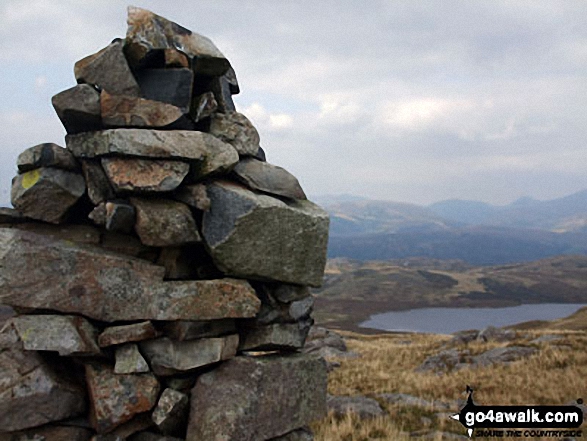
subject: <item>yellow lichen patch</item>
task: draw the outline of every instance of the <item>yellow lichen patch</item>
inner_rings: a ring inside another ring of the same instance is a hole
[[[40,170],[38,169],[34,169],[23,174],[22,179],[22,186],[24,189],[28,189],[35,185],[39,180],[40,178]]]

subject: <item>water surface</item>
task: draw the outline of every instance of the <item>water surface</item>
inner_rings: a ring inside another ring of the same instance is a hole
[[[532,320],[553,320],[571,315],[586,304],[526,304],[517,306],[498,308],[425,308],[402,311],[396,311],[373,315],[366,321],[358,325],[362,327],[390,331],[403,331],[448,334],[462,330],[473,329],[482,329],[490,325],[498,327],[510,325]]]

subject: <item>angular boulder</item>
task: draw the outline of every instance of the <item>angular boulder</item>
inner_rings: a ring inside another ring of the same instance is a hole
[[[124,201],[108,201],[104,206],[104,225],[108,231],[127,233],[131,233],[134,227],[136,219],[136,210],[132,205]]]
[[[95,54],[86,57],[75,63],[74,70],[74,74],[78,83],[84,83],[96,86],[113,94],[133,96],[140,96],[140,89],[127,63],[123,50],[123,42],[120,40],[116,40],[109,45]]]
[[[191,410],[186,441],[218,440],[231,441],[252,441],[265,440],[286,434],[324,416],[326,412],[326,396],[327,374],[324,360],[306,355],[296,354],[287,356],[236,357],[228,361],[215,370],[200,376],[191,392]]]
[[[115,353],[115,363],[114,372],[117,374],[125,374],[146,373],[150,372],[149,366],[139,351],[138,346],[134,342],[117,347]]]
[[[212,76],[219,76],[224,74],[231,65],[217,47],[208,38],[204,37],[147,10],[130,6],[128,10],[128,28],[126,36],[126,43],[132,59],[139,60],[143,58],[150,52],[154,50],[160,50],[181,48],[182,52],[190,58],[197,74]]]
[[[27,149],[20,154],[17,159],[17,166],[20,173],[29,171],[43,167],[49,167],[72,171],[77,171],[80,167],[74,156],[68,150],[53,143],[43,143]]]
[[[244,115],[237,112],[231,112],[229,113],[217,113],[211,118],[210,133],[222,141],[231,145],[237,150],[240,155],[247,156],[255,156],[259,148],[260,138],[256,129],[248,119]]]
[[[31,309],[39,308],[80,315],[103,321],[162,320],[205,320],[252,317],[259,311],[260,301],[249,283],[243,280],[228,279],[193,281],[163,282],[164,268],[140,260],[88,246],[79,246],[32,233],[10,229],[0,229],[0,297],[4,304]],[[23,273],[27,276],[23,284]]]
[[[90,200],[95,206],[114,198],[115,194],[114,190],[99,161],[100,160],[90,160],[86,159],[81,161],[82,163],[82,170],[85,178],[87,189],[87,193]]]
[[[98,337],[98,343],[100,347],[105,347],[130,342],[134,342],[156,338],[157,332],[150,321],[145,321],[135,324],[115,326],[106,328]]]
[[[160,388],[159,381],[151,374],[116,374],[110,366],[98,363],[86,364],[86,380],[91,403],[91,422],[94,429],[101,434],[109,432],[124,423],[130,420],[136,415],[150,410],[155,406]]]
[[[307,199],[307,198],[298,181],[297,178],[282,168],[253,158],[245,158],[234,167],[233,172],[237,179],[251,189],[292,199]]]
[[[182,113],[188,113],[192,96],[194,79],[193,72],[189,69],[180,68],[178,69],[169,68],[165,69],[143,69],[137,72],[137,78],[143,97],[149,100],[168,104],[180,109]]]
[[[189,185],[183,186],[174,194],[175,199],[185,203],[192,207],[202,211],[208,211],[210,208],[210,200],[207,195],[206,186],[200,183],[200,184]]]
[[[52,104],[67,133],[72,134],[90,131],[94,131],[102,129],[101,111],[100,102],[100,94],[93,85],[85,84],[79,84],[71,88],[56,94],[52,99]]]
[[[201,238],[194,219],[188,206],[182,203],[165,199],[153,199],[131,198],[131,202],[136,210],[136,220],[135,229],[140,238],[142,243],[149,246],[159,246],[161,247],[183,245],[184,244],[201,242]]]
[[[326,253],[329,219],[327,213],[315,204],[305,200],[299,200],[287,202],[265,195],[258,195],[247,189],[229,182],[216,182],[208,186],[208,196],[211,202],[211,209],[203,215],[202,236],[217,267],[226,274],[238,277],[278,281],[301,285],[320,286],[326,261]]]
[[[12,182],[11,200],[14,207],[25,216],[50,223],[58,224],[62,222],[70,209],[81,197],[85,192],[86,188],[84,178],[79,174],[54,168],[40,168],[29,171],[17,176]]]
[[[25,350],[38,351],[57,351],[61,356],[78,355],[95,355],[100,353],[100,349],[97,344],[97,330],[85,319],[78,316],[56,315],[23,315],[12,319]]]
[[[84,412],[86,408],[85,395],[84,390],[68,379],[64,379],[59,376],[54,369],[45,363],[39,355],[31,352],[26,352],[16,349],[0,351],[0,433],[5,432],[19,431],[76,416]]]
[[[224,337],[210,338],[206,338],[184,341],[175,341],[165,337],[140,343],[140,348],[147,358],[155,374],[163,376],[175,374],[188,371],[234,357],[238,348],[239,340],[238,335],[234,334]]]
[[[155,409],[152,415],[153,422],[162,433],[167,434],[181,434],[187,420],[189,407],[189,399],[188,395],[170,388],[166,388],[163,392]]]
[[[269,325],[256,327],[248,330],[242,333],[242,340],[239,349],[245,351],[293,350],[302,348],[309,330],[309,324],[305,326],[301,323],[285,324],[278,323]]]

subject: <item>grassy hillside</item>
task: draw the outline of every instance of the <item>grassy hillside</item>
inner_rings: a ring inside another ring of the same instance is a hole
[[[444,261],[421,259],[378,261],[357,261],[345,259],[328,260],[323,287],[315,291],[316,299],[315,316],[318,323],[349,330],[358,330],[357,325],[373,314],[389,311],[428,307],[497,307],[510,306],[526,303],[587,303],[587,256],[561,256],[534,262],[487,267],[474,267],[458,261]]]

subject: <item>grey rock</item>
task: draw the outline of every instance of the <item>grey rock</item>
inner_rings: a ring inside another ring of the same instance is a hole
[[[303,352],[318,356],[325,358],[328,362],[332,362],[336,359],[350,359],[359,357],[359,354],[353,351],[342,351],[333,347],[328,346],[324,346],[319,348],[308,351],[303,350]]]
[[[115,192],[99,161],[91,160],[82,160],[82,170],[84,175],[87,188],[87,193],[90,200],[96,206],[102,203],[115,198]]]
[[[210,133],[222,141],[231,145],[237,150],[240,155],[247,156],[253,156],[257,154],[259,147],[260,138],[256,129],[248,119],[243,115],[237,112],[229,113],[218,113],[212,116],[210,126]]]
[[[467,344],[476,340],[479,334],[479,330],[466,330],[453,333],[453,337],[448,343],[448,345],[456,345]]]
[[[314,441],[314,436],[310,429],[303,428],[290,432],[285,435],[271,439],[271,441]]]
[[[543,335],[534,339],[529,342],[535,344],[548,343],[556,343],[561,341],[564,340],[564,336],[559,335],[547,334],[548,335]]]
[[[85,133],[66,136],[66,146],[77,158],[91,158],[110,154],[115,155],[135,156],[153,158],[182,159],[193,160],[196,171],[196,178],[199,179],[212,174],[225,172],[231,169],[239,160],[238,152],[229,144],[223,142],[208,133],[193,131],[179,130],[167,131],[140,129],[113,129],[97,132]]]
[[[129,343],[116,348],[115,353],[115,358],[116,360],[114,370],[115,374],[125,374],[146,373],[150,371],[149,366],[139,351],[137,344]]]
[[[251,189],[293,199],[307,199],[297,179],[283,168],[252,158],[245,158],[234,167],[233,172],[238,180]]]
[[[239,339],[237,334],[224,337],[210,338],[204,338],[195,340],[181,341],[173,341],[166,337],[154,340],[147,341],[139,343],[141,350],[149,362],[154,373],[162,376],[175,374],[188,371],[234,357],[238,347]]]
[[[266,285],[270,292],[273,297],[280,302],[284,303],[288,303],[304,299],[310,296],[310,291],[307,286],[284,284],[278,284],[274,285]]]
[[[26,222],[29,220],[15,209],[6,207],[0,207],[0,224],[14,224]]]
[[[180,161],[160,160],[129,158],[102,158],[102,166],[116,193],[127,192],[166,192],[174,190],[178,187],[189,172],[189,164]]]
[[[232,96],[230,89],[230,84],[226,77],[222,76],[213,78],[210,84],[212,90],[216,101],[218,105],[218,112],[222,113],[226,113],[235,112],[236,108],[233,101]]]
[[[213,92],[207,92],[197,96],[193,99],[190,113],[195,122],[208,118],[218,109],[218,104],[214,96]]]
[[[73,171],[77,171],[80,167],[75,158],[68,150],[53,143],[45,143],[28,148],[19,155],[17,159],[17,166],[20,173],[43,167],[50,167]]]
[[[185,441],[177,437],[166,436],[150,432],[142,432],[135,435],[130,438],[129,437],[129,441]]]
[[[485,342],[491,341],[500,342],[510,341],[516,338],[516,333],[512,330],[506,330],[494,327],[495,326],[490,326],[482,330],[481,330],[477,336],[477,340]]]
[[[263,148],[261,147],[259,147],[259,149],[255,155],[253,157],[261,161],[266,161],[266,154]]]
[[[210,76],[216,76],[223,75],[231,65],[217,47],[207,38],[182,27],[175,23],[170,21],[147,10],[135,7],[128,7],[128,28],[126,38],[127,46],[132,58],[136,60],[140,60],[153,50],[160,50],[181,48],[182,52],[191,59],[195,73]]]
[[[78,316],[56,315],[23,315],[12,319],[15,327],[23,344],[24,349],[35,351],[57,351],[61,356],[78,355],[95,355],[100,353],[100,349],[97,344],[97,330],[85,319]]]
[[[28,222],[25,223],[13,225],[12,228],[45,236],[55,239],[68,241],[80,244],[96,245],[100,243],[100,231],[89,225],[81,225],[69,224],[55,225],[37,222]]]
[[[92,432],[88,429],[79,427],[57,426],[49,425],[31,429],[25,431],[0,434],[0,441],[84,441],[88,441],[92,436]]]
[[[329,347],[345,353],[348,349],[342,336],[331,330],[322,327],[314,326],[309,331],[304,351],[309,353],[320,349],[324,347]]]
[[[123,50],[123,42],[119,40],[114,42],[97,53],[89,56],[75,63],[74,72],[76,80],[80,83],[92,84],[113,94],[133,96],[140,96],[140,88],[127,63]]]
[[[208,196],[211,202],[211,209],[203,215],[203,238],[217,267],[226,274],[246,278],[272,280],[302,285],[321,286],[326,260],[329,218],[327,213],[310,201],[293,201],[286,203],[270,196],[258,195],[238,185],[226,182],[216,182],[208,186]]]
[[[92,404],[91,409],[91,422],[94,429],[100,434],[108,433],[124,423],[131,420],[134,416],[150,410],[155,406],[160,388],[158,381],[152,374],[116,374],[110,366],[98,363],[86,364],[86,380],[90,399]]]
[[[314,296],[309,296],[304,299],[292,302],[289,307],[289,315],[293,320],[297,321],[309,316],[313,310],[314,302]]]
[[[206,337],[215,337],[223,335],[232,334],[236,333],[236,324],[234,319],[223,319],[225,320],[202,321],[186,321],[182,320],[165,323],[162,327],[164,333],[172,339],[179,341],[189,340]]]
[[[376,396],[389,404],[421,408],[433,412],[445,412],[451,409],[451,406],[447,403],[436,400],[426,400],[412,395],[401,393],[383,393]]]
[[[201,238],[194,219],[188,206],[182,203],[165,199],[153,199],[131,198],[131,202],[136,210],[136,220],[135,229],[140,238],[142,243],[149,246],[159,246],[163,247],[180,245],[200,242]]]
[[[185,203],[192,207],[202,211],[209,211],[210,207],[210,200],[207,195],[206,185],[200,183],[191,185],[183,186],[174,194],[175,199]]]
[[[416,372],[441,372],[456,368],[462,364],[467,362],[468,352],[460,352],[455,349],[448,349],[427,357],[421,365],[416,370]]]
[[[152,415],[152,419],[155,424],[162,433],[168,435],[176,434],[181,435],[182,429],[185,425],[187,421],[189,409],[189,397],[185,394],[170,388],[164,390]]]
[[[192,89],[194,78],[191,70],[183,68],[169,68],[167,69],[143,69],[137,73],[137,78],[143,97],[149,100],[165,103],[172,105],[181,110],[182,114],[189,111],[192,95]]]
[[[139,323],[109,327],[104,330],[98,337],[98,343],[100,347],[104,347],[131,342],[136,342],[151,339],[157,337],[157,332],[150,321],[145,321]]]
[[[92,220],[95,225],[100,226],[105,226],[106,222],[106,205],[104,202],[100,202],[88,215],[88,219]]]
[[[102,129],[102,125],[100,103],[100,93],[92,86],[88,84],[79,84],[71,88],[56,94],[52,99],[52,104],[67,133],[72,134],[90,131],[94,131]]]
[[[22,351],[17,349],[10,349],[0,352],[0,376],[2,380],[0,384],[0,433],[18,431],[79,415],[85,411],[86,407],[84,390],[68,379],[62,378],[35,353]]]
[[[244,330],[241,334],[241,344],[239,349],[245,351],[280,350],[293,350],[302,348],[309,329],[305,324],[285,324],[277,323],[265,326],[260,326]]]
[[[516,361],[523,358],[527,358],[537,352],[537,349],[533,347],[513,346],[501,347],[492,349],[473,357],[472,364],[479,366],[486,366],[497,363],[508,363]]]
[[[136,215],[136,209],[131,205],[123,201],[110,201],[105,204],[104,209],[105,211],[104,224],[107,230],[115,232],[128,233],[132,232],[135,225]]]
[[[211,372],[201,375],[191,393],[191,410],[186,441],[221,439],[225,440],[252,441],[264,440],[284,435],[324,416],[326,412],[326,369],[324,361],[307,355],[295,354],[290,356],[235,357]]]
[[[193,281],[163,282],[164,268],[143,261],[89,246],[81,246],[32,233],[11,229],[0,229],[0,297],[3,303],[18,308],[54,310],[64,313],[78,314],[101,321],[164,320],[205,320],[254,317],[260,308],[260,301],[251,286],[244,280],[228,279]],[[27,274],[26,285],[22,283],[22,273]],[[220,304],[218,298],[224,299]]]
[[[329,412],[338,417],[344,417],[349,413],[353,413],[357,415],[361,418],[373,418],[385,415],[384,411],[376,400],[362,396],[338,396],[328,395],[327,402],[327,407]]]
[[[68,171],[52,168],[39,168],[20,174],[12,181],[11,200],[14,207],[21,213],[27,217],[55,224],[61,223],[65,218],[69,210],[81,197],[85,192],[85,182],[83,177],[79,174]]]

